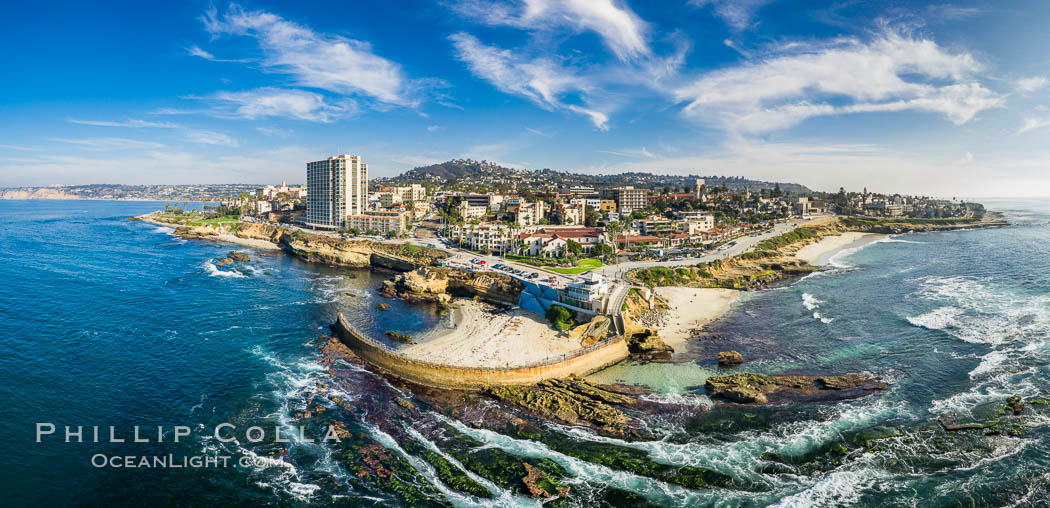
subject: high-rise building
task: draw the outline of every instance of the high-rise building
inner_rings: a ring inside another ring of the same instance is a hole
[[[367,207],[367,164],[361,162],[360,156],[343,154],[319,161],[307,163],[307,214],[305,226],[321,229],[340,229],[345,227],[347,215],[361,215]]]
[[[602,198],[614,200],[617,204],[618,210],[621,214],[628,214],[636,210],[641,210],[645,208],[647,203],[645,189],[636,189],[632,186],[621,187],[608,189],[604,189],[602,193]]]

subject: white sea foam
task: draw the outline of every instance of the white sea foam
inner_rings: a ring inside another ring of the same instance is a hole
[[[818,312],[814,312],[813,314],[813,318],[820,321],[825,324],[828,324],[834,321],[834,318],[830,318],[824,317]]]
[[[809,507],[842,506],[851,505],[859,501],[861,493],[865,490],[876,486],[886,475],[870,469],[865,469],[854,471],[835,471],[824,477],[806,490],[785,498],[772,505],[776,507]]]
[[[806,309],[810,310],[814,310],[819,308],[820,304],[825,302],[818,299],[809,293],[803,293],[802,297],[803,303]]]
[[[915,317],[907,317],[907,319],[912,325],[933,330],[943,330],[957,324],[956,318],[960,316],[963,312],[962,310],[954,307],[940,307],[934,310]]]
[[[993,351],[981,357],[981,363],[969,373],[969,377],[972,379],[986,375],[1001,368],[1008,359],[1008,355],[1004,352],[998,351]]]
[[[209,276],[214,277],[244,278],[245,275],[236,271],[227,271],[219,270],[212,262],[206,262],[201,265],[201,267]]]

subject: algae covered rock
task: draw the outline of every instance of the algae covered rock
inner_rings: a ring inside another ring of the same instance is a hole
[[[250,256],[243,252],[236,251],[232,251],[227,254],[228,258],[234,261],[239,262],[250,262]]]
[[[719,352],[717,356],[719,365],[736,365],[740,364],[744,362],[743,356],[738,352],[734,350],[724,352]]]
[[[663,341],[653,329],[645,329],[644,331],[633,334],[628,338],[627,346],[632,358],[641,360],[652,361],[665,361],[671,359],[674,349]]]
[[[812,398],[828,392],[846,392],[840,395],[859,395],[865,391],[886,389],[887,384],[876,377],[862,373],[852,373],[834,376],[794,376],[790,375],[776,376],[752,373],[742,373],[725,376],[717,376],[708,378],[705,385],[708,395],[737,403],[752,404],[762,404],[768,402],[770,395],[786,390],[793,395]]]
[[[541,417],[569,425],[589,424],[608,434],[624,435],[632,421],[618,406],[625,406],[633,403],[635,399],[627,395],[613,392],[575,377],[561,379],[550,379],[533,385],[519,386],[496,386],[485,389],[485,393],[495,398],[533,413]]]

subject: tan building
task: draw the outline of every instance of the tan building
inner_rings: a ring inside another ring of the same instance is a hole
[[[605,189],[602,195],[604,199],[611,199],[615,201],[617,205],[617,210],[621,213],[630,213],[636,210],[640,210],[645,208],[647,204],[646,190],[642,189],[637,189],[631,186],[617,188]]]
[[[397,235],[401,235],[407,231],[407,214],[402,211],[365,211],[363,214],[347,216],[347,229],[356,229],[361,232],[374,231],[382,235],[386,235],[391,232]]]
[[[307,163],[307,212],[304,224],[309,227],[321,229],[339,229],[345,227],[347,215],[361,215],[367,209],[367,164],[361,162],[360,156],[343,154],[319,161]]]

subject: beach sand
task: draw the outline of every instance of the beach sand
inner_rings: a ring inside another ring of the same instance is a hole
[[[871,243],[885,236],[879,234],[855,232],[847,232],[840,235],[826,237],[815,243],[806,246],[798,250],[795,255],[799,259],[807,262],[815,266],[822,266],[827,265],[832,257],[840,251],[849,248],[854,248]]]
[[[696,329],[726,313],[735,299],[739,296],[740,292],[732,289],[710,288],[658,287],[656,293],[667,301],[669,308],[667,324],[658,331],[661,338],[678,352],[683,351],[686,341],[693,336],[692,330]]]
[[[456,300],[454,313],[455,328],[439,328],[417,337],[418,342],[398,350],[404,356],[417,360],[455,365],[494,367],[517,366],[560,356],[580,348],[579,340],[570,339],[550,327],[542,316],[519,309],[496,313],[489,312],[490,306],[471,300]]]

